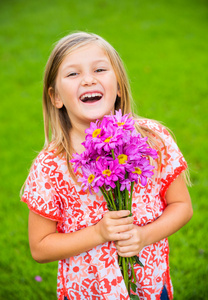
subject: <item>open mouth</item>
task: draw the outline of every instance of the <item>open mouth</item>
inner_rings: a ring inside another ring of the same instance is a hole
[[[80,98],[81,101],[85,103],[93,103],[99,101],[102,97],[103,95],[100,93],[85,93],[87,94],[83,94]]]

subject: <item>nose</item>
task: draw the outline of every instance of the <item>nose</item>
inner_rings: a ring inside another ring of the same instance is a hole
[[[85,76],[84,74],[82,81],[82,85],[90,85],[98,83],[97,82],[96,78],[92,75],[90,74],[86,74]]]

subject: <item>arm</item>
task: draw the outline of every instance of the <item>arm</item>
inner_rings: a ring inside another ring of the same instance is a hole
[[[177,231],[187,223],[191,218],[193,213],[191,201],[188,190],[182,175],[180,175],[170,186],[167,191],[166,196],[167,206],[164,211],[162,215],[155,221],[147,225],[142,227],[134,225],[134,229],[130,230],[131,238],[126,240],[116,242],[116,245],[119,255],[127,257],[133,256],[139,253],[142,249],[144,247],[159,241],[164,238],[168,237]]]
[[[45,218],[31,211],[29,213],[29,242],[32,256],[37,262],[44,263],[68,258],[89,250],[98,245],[106,242],[121,239],[128,239],[130,236],[129,230],[133,229],[133,217],[122,218],[129,215],[130,211],[107,212],[101,220],[97,224],[77,231],[72,233],[56,233],[56,222]]]

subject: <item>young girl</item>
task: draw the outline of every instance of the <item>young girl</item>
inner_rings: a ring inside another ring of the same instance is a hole
[[[143,136],[148,136],[149,144],[158,151],[159,157],[155,163],[154,176],[150,179],[145,187],[139,184],[135,186],[133,194],[133,217],[129,217],[129,211],[108,211],[106,203],[101,194],[83,192],[69,162],[73,153],[82,153],[83,149],[82,143],[85,138],[85,130],[89,127],[91,122],[115,111],[121,109],[123,114],[131,113],[131,94],[125,70],[118,54],[112,46],[98,35],[81,32],[69,35],[60,40],[55,47],[48,61],[45,72],[43,99],[46,145],[34,162],[27,180],[22,200],[29,206],[29,242],[32,256],[39,264],[59,260],[57,293],[59,300],[69,299],[129,299],[128,293],[123,280],[117,259],[117,254],[124,257],[138,255],[144,266],[135,265],[135,271],[137,279],[137,293],[141,300],[148,299],[172,299],[173,295],[170,277],[168,260],[169,250],[167,237],[177,231],[189,221],[192,215],[192,209],[191,202],[183,174],[187,166],[182,154],[166,129],[157,122],[137,117],[136,128]]]

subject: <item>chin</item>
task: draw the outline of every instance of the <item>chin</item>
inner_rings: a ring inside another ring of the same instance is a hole
[[[99,112],[98,113],[90,114],[92,115],[88,118],[92,121],[94,121],[98,119],[100,120],[106,115],[110,113],[107,112],[103,113]]]
[[[89,119],[91,123],[92,122],[98,119],[101,120],[102,120],[102,118],[106,115],[108,115],[115,111],[115,108],[114,107],[110,108],[103,108],[99,107],[101,108],[92,109],[87,111],[86,114],[88,121]]]

